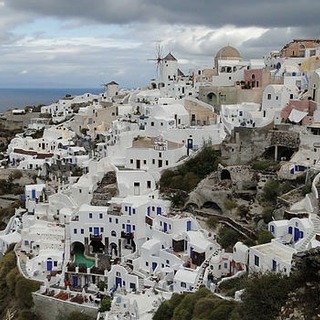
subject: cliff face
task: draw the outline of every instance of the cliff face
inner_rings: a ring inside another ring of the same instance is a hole
[[[293,265],[291,273],[291,277],[297,289],[289,294],[287,302],[282,308],[280,314],[277,318],[277,320],[295,319],[300,320],[319,319],[320,309],[320,246],[307,251],[297,253],[293,257]]]

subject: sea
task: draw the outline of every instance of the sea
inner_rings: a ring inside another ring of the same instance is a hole
[[[67,95],[81,95],[85,93],[99,94],[103,92],[104,88],[99,88],[0,88],[0,113],[1,113],[9,109],[18,108],[23,108],[27,106],[49,105],[53,103]]]

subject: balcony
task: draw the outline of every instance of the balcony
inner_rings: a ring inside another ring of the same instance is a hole
[[[94,240],[95,241],[102,241],[102,235],[100,234],[90,234],[90,241]]]
[[[134,237],[134,233],[132,232],[126,232],[122,231],[121,234],[121,238],[128,239],[133,239]]]

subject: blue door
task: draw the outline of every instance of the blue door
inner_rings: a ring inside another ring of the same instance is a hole
[[[117,277],[115,278],[116,282],[115,280],[116,284],[116,287],[122,287],[122,279],[119,277]]]
[[[31,197],[33,199],[37,198],[36,197],[36,190],[34,189],[32,189],[31,194],[32,192]]]
[[[94,235],[99,235],[99,227],[94,227]]]
[[[191,229],[191,221],[187,221],[187,231],[190,231]]]
[[[72,286],[74,287],[78,287],[78,277],[77,276],[73,276],[72,279]]]
[[[277,268],[277,264],[275,260],[272,260],[272,271],[276,271]]]
[[[51,271],[52,269],[53,264],[52,266],[52,260],[47,260],[47,271]]]
[[[161,207],[157,207],[157,215],[161,215]]]
[[[156,270],[157,264],[156,262],[152,262],[152,269],[154,272],[155,268]]]
[[[148,207],[147,210],[147,215],[150,216],[150,207]]]
[[[132,225],[128,224],[126,226],[126,231],[127,233],[131,233],[131,226]]]
[[[298,241],[300,237],[300,232],[298,228],[294,228],[294,242]]]
[[[164,222],[163,229],[164,232],[167,232],[167,224],[168,223]]]

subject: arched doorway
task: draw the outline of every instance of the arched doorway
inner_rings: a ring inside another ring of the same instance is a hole
[[[217,97],[215,93],[213,92],[209,92],[207,95],[207,102],[212,105],[216,105],[217,101]]]
[[[116,243],[112,242],[111,244],[110,242],[110,254],[111,256],[115,255],[113,256],[118,256],[118,247]]]
[[[102,237],[100,236],[92,236],[91,234],[90,238],[91,238],[90,246],[92,250],[92,253],[103,253],[105,248],[105,246],[102,242]]]
[[[221,180],[231,180],[231,175],[229,171],[230,170],[224,169],[222,169],[221,174]]]

